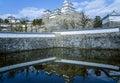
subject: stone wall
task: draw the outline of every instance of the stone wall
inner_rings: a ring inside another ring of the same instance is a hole
[[[56,43],[57,47],[75,47],[87,49],[120,49],[120,33],[105,33],[103,34],[98,34],[84,35],[74,35],[62,36],[58,36],[60,37],[56,39],[58,39]]]
[[[109,21],[111,22],[108,22],[104,24],[103,23],[103,27],[115,27],[118,26],[116,27],[120,26],[120,22],[115,22]]]
[[[11,52],[18,51],[29,50],[38,49],[49,48],[54,47],[54,41],[55,43],[54,38],[0,38],[0,52]]]
[[[59,33],[55,33],[51,35],[53,36],[49,37],[41,37],[43,36],[37,37],[18,37],[17,39],[17,35],[14,39],[14,37],[9,38],[11,37],[6,38],[8,37],[0,37],[0,53],[5,52],[3,53],[10,52],[18,51],[29,50],[38,49],[49,48],[60,47],[64,47],[68,48],[75,47],[83,49],[119,49],[120,51],[120,32],[111,32],[109,33],[101,33],[95,34],[97,33],[91,34],[82,34],[62,35]]]

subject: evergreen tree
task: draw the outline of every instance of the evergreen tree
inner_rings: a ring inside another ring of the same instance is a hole
[[[36,33],[38,30],[38,26],[41,26],[43,23],[42,19],[35,19],[32,21],[32,25],[36,27]]]
[[[3,23],[3,20],[4,19],[0,18],[0,23]]]
[[[26,20],[22,20],[21,23],[23,25],[25,25],[25,32],[27,32],[27,21]]]
[[[1,17],[0,20],[0,32],[2,27],[1,24],[3,23],[3,19]]]
[[[102,20],[100,16],[96,16],[94,20],[94,28],[101,27],[102,27]]]
[[[10,23],[9,22],[8,19],[5,19],[4,22],[6,24]]]
[[[43,21],[42,23],[42,19],[34,19],[32,22],[32,23],[34,26],[37,25],[42,25]]]

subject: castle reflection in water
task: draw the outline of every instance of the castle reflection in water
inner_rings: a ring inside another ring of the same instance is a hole
[[[112,70],[106,69],[96,68],[84,66],[77,65],[71,64],[56,63],[52,62],[48,62],[48,63],[39,64],[31,66],[29,66],[12,70],[1,73],[0,74],[0,83],[81,83],[87,83],[91,82],[98,83],[116,83],[119,78],[118,76],[114,77],[110,77],[108,73]],[[58,59],[68,59],[72,60],[93,62],[107,64],[115,65],[120,66],[120,62],[119,64],[120,58],[120,52],[116,50],[83,50],[75,48],[69,49],[71,48],[54,48],[50,49],[46,49],[38,50],[13,53],[5,54],[1,54],[0,59],[0,67],[3,67],[15,64],[17,64],[25,62],[33,61],[37,60],[51,57],[55,57]]]

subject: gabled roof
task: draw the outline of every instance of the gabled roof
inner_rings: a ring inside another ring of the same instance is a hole
[[[109,15],[113,16],[113,15],[117,16],[115,15],[120,15],[120,14],[115,11],[111,12]]]
[[[102,21],[103,20],[110,16],[120,16],[120,14],[115,11],[113,11],[109,14],[108,14],[104,17],[103,17]]]

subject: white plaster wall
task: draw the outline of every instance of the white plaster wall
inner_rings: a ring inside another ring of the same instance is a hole
[[[109,19],[110,21],[119,22],[120,22],[120,16],[110,16]]]
[[[68,31],[64,32],[66,31],[60,32],[52,32],[54,33],[62,35],[69,35],[82,34],[92,34],[105,33],[118,32],[119,32],[119,28],[113,28],[111,29],[100,29],[92,30],[88,30],[74,31]]]
[[[39,37],[43,38],[50,37],[55,37],[55,35],[53,34],[25,34],[13,33],[0,33],[0,38],[26,38]]]
[[[103,24],[107,23],[108,21],[109,23],[109,17],[103,20]]]
[[[116,32],[120,32],[119,29],[120,28],[112,28],[108,29],[102,29],[88,30],[74,31],[68,31],[56,32],[52,32],[55,34],[41,34],[37,33],[39,34],[34,33],[36,34],[32,33],[28,34],[30,33],[26,34],[28,33],[0,33],[0,38],[28,38],[32,37],[30,38],[35,37],[43,37],[41,38],[50,37],[56,37],[57,34],[62,35],[71,35],[84,34],[93,34],[106,33]]]
[[[109,17],[103,20],[103,24],[104,24],[111,21],[118,22],[120,22],[120,16],[109,16]]]

